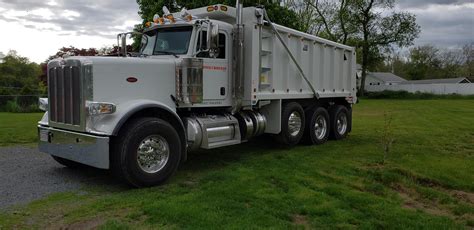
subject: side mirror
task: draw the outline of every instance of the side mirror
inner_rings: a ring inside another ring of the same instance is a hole
[[[209,53],[209,56],[213,58],[214,57],[218,56],[219,50],[219,46],[218,48],[219,42],[219,28],[218,24],[209,23],[207,29],[207,47],[206,47]]]
[[[196,53],[195,52],[193,56],[197,56],[198,54],[203,53],[203,52],[208,53],[210,58],[214,58],[218,56],[219,52],[219,28],[218,24],[213,24],[212,22],[208,21],[206,22],[207,26],[204,31],[204,26],[199,26],[197,31],[198,35],[198,45]]]

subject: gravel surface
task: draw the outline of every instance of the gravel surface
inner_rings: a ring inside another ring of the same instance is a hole
[[[82,188],[86,185],[101,185],[106,184],[116,186],[117,182],[113,179],[107,171],[90,168],[74,169],[67,168],[54,161],[49,155],[39,152],[36,148],[18,147],[5,147],[0,149],[0,209],[4,209],[18,205],[25,204],[37,199],[42,198],[52,193],[78,190]]]

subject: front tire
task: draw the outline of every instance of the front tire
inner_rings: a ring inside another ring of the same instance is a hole
[[[111,156],[112,162],[112,168],[116,175],[132,186],[139,187],[146,187],[158,185],[164,182],[175,173],[178,167],[181,157],[181,142],[177,131],[167,122],[161,119],[147,117],[133,120],[120,131],[118,137],[113,144],[113,151]]]

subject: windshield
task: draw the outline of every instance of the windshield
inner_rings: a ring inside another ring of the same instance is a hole
[[[141,54],[148,55],[153,55],[186,54],[188,50],[193,27],[184,27],[163,28],[151,31],[144,34],[142,38],[141,50]]]

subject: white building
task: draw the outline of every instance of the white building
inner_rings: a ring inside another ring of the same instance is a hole
[[[400,84],[456,84],[467,83],[471,83],[468,78],[463,77],[459,77],[461,78],[455,78],[437,79],[431,79],[419,80],[415,80],[405,81]]]
[[[365,86],[374,85],[396,85],[401,84],[405,82],[407,82],[408,81],[392,73],[388,72],[369,72],[366,77]]]
[[[474,95],[474,83],[471,83],[469,79],[461,77],[461,78],[438,79],[412,80],[408,81],[391,73],[368,73],[366,81],[365,90],[372,92],[378,92],[386,90],[391,91],[405,91],[413,93],[419,92],[436,94],[441,95],[451,94]]]

